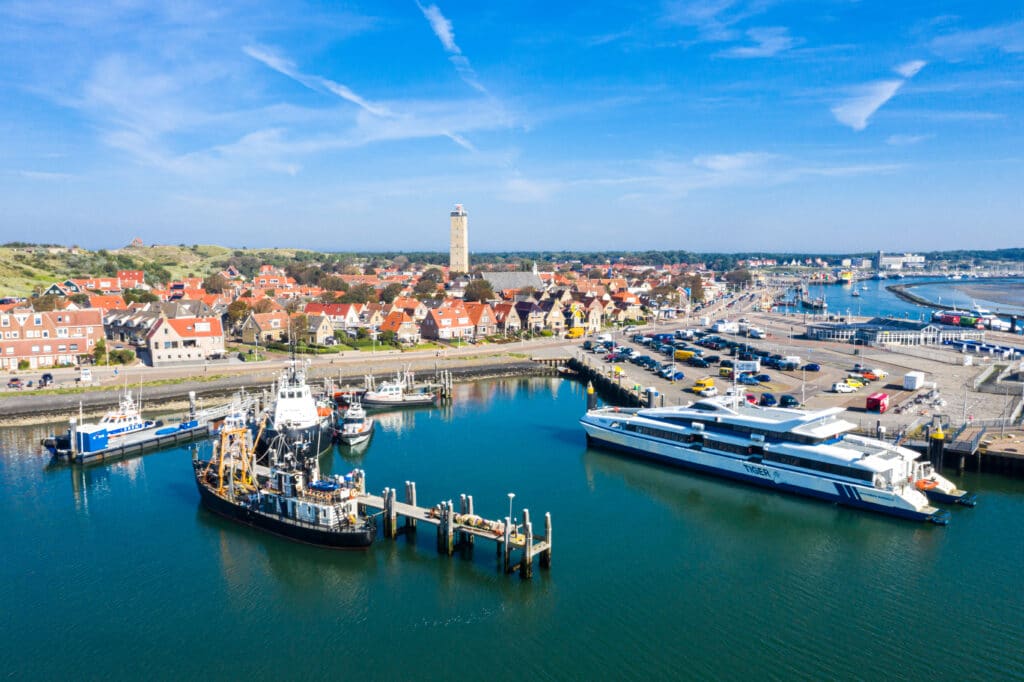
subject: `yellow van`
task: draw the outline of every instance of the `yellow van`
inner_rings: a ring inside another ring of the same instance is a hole
[[[692,390],[694,393],[698,393],[705,389],[714,387],[714,379],[711,377],[706,377],[697,380]]]
[[[568,330],[564,338],[571,339],[575,339],[583,337],[585,333],[585,328],[581,327],[573,327]]]
[[[691,350],[676,350],[674,353],[674,359],[678,361],[687,361],[695,356],[695,352]]]

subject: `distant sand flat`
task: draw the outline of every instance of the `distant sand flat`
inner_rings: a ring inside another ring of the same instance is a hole
[[[1000,283],[990,282],[986,283],[978,282],[971,282],[967,283],[958,283],[951,287],[968,297],[1018,307],[1024,307],[1024,283],[1018,282],[1008,282]]]

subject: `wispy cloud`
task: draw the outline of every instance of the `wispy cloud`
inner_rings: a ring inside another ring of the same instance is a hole
[[[895,71],[900,75],[907,79],[914,77],[914,76],[928,63],[922,60],[912,60],[900,65],[896,67]]]
[[[44,181],[61,181],[71,179],[75,177],[74,175],[67,173],[30,170],[19,170],[13,172],[17,175],[25,179]]]
[[[1024,20],[977,29],[956,31],[935,37],[928,43],[931,49],[942,56],[952,60],[959,60],[967,58],[977,53],[994,50],[1009,54],[1024,53]]]
[[[886,143],[891,146],[909,146],[914,145],[932,138],[934,135],[926,134],[913,135],[909,134],[894,134],[887,138]]]
[[[725,50],[719,53],[719,56],[735,58],[764,58],[771,57],[800,45],[803,41],[789,35],[788,27],[760,27],[747,30],[746,35],[753,45],[737,46]]]
[[[894,70],[904,78],[877,81],[857,86],[854,90],[852,96],[845,101],[834,106],[831,111],[837,121],[857,131],[862,131],[868,126],[870,118],[887,102],[895,96],[908,80],[918,73],[927,63],[923,61],[915,60],[899,65]]]
[[[369,113],[377,116],[388,117],[394,115],[385,106],[373,103],[365,99],[343,84],[319,76],[304,74],[297,69],[294,63],[278,55],[265,46],[255,45],[243,46],[243,51],[249,56],[270,68],[290,78],[312,90],[331,93],[358,106]]]
[[[669,23],[694,28],[702,41],[719,42],[738,39],[739,34],[733,25],[752,14],[739,8],[736,0],[693,0],[672,2],[667,4],[664,20]]]
[[[454,66],[461,79],[468,85],[482,93],[487,93],[486,88],[481,84],[477,75],[469,61],[455,41],[453,25],[443,14],[436,4],[425,6],[417,1],[417,5],[429,23],[433,31],[449,56],[449,60]]]

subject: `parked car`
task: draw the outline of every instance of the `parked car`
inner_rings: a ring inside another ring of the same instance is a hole
[[[731,360],[727,359],[720,361],[720,367],[725,368],[734,368],[734,362]]]
[[[687,361],[689,365],[699,368],[706,368],[711,365],[704,359],[694,356]]]
[[[755,386],[759,385],[759,382],[755,376],[750,374],[743,374],[737,378],[738,383],[745,385]]]
[[[875,381],[882,378],[870,371],[864,371],[859,375],[864,379],[871,381]]]
[[[758,382],[769,382],[773,379],[772,378],[769,374],[757,374],[756,378]]]
[[[759,404],[762,406],[771,407],[776,405],[778,401],[772,393],[764,393],[760,395]]]
[[[18,377],[13,377],[8,380],[7,387],[9,389],[21,389],[23,386],[22,380]]]
[[[821,366],[816,363],[807,363],[803,368],[804,370],[813,372],[817,372],[821,370]]]
[[[711,364],[717,363],[721,360],[720,356],[716,355],[711,355],[702,358],[706,361]]]
[[[779,400],[779,406],[788,408],[797,407],[800,405],[800,401],[791,395],[787,394],[781,396]]]
[[[858,389],[844,382],[840,382],[832,384],[832,391],[836,393],[852,393]]]
[[[710,386],[699,391],[699,395],[703,397],[713,397],[717,395],[719,390],[714,386]]]
[[[743,396],[747,402],[751,404],[757,404],[757,396],[752,393],[747,393]]]
[[[864,382],[858,380],[850,377],[848,377],[844,380],[846,384],[856,389],[862,388],[865,385]]]

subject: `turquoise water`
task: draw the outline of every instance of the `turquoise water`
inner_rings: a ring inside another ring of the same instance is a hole
[[[1001,313],[1024,313],[1024,280],[1018,279],[994,280],[951,280],[943,278],[908,278],[904,279],[867,280],[855,286],[861,295],[856,297],[851,295],[855,285],[818,285],[808,287],[811,298],[824,297],[828,304],[828,312],[834,314],[864,316],[894,316],[917,320],[930,320],[934,308],[905,301],[886,289],[889,285],[922,284],[910,288],[908,292],[948,307],[970,307],[976,304]],[[980,293],[992,290],[992,300],[983,295],[971,296],[959,290],[969,286]],[[1012,299],[1020,291],[1019,299],[1016,305],[1005,302]],[[792,308],[793,313],[803,315],[802,309]]]
[[[635,679],[657,677],[700,679],[1006,679],[1023,677],[1024,482],[986,475],[965,475],[963,485],[980,493],[977,509],[954,509],[949,528],[910,523],[654,466],[587,449],[577,421],[585,400],[579,385],[557,379],[523,379],[459,385],[454,408],[389,415],[362,456],[326,462],[335,472],[364,467],[372,490],[416,480],[421,504],[472,492],[479,512],[492,518],[506,515],[510,490],[536,517],[550,510],[554,520],[554,567],[525,581],[496,572],[493,546],[481,543],[472,560],[438,557],[430,529],[422,528],[415,540],[379,541],[366,553],[335,552],[302,546],[214,517],[200,509],[191,478],[190,450],[182,447],[107,467],[46,469],[37,447],[44,428],[0,429],[0,512],[6,521],[0,528],[0,594],[5,624],[0,652],[4,675],[20,679],[286,679],[359,675],[359,679]]]

